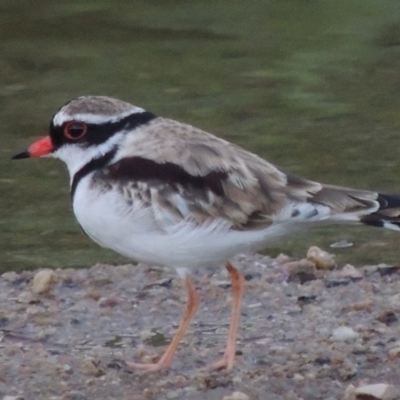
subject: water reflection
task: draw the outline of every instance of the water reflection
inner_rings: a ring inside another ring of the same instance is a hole
[[[346,0],[331,2],[290,0],[278,2],[252,1],[211,2],[206,0],[189,2],[175,1],[95,1],[59,3],[44,0],[39,3],[27,1],[12,2],[1,0],[0,5],[0,35],[1,39],[0,78],[1,153],[0,162],[0,270],[32,268],[42,266],[86,266],[98,261],[121,262],[121,258],[96,246],[81,233],[70,210],[67,173],[62,165],[52,160],[12,163],[9,157],[17,150],[46,133],[48,123],[55,110],[71,98],[84,94],[104,94],[119,97],[162,115],[182,120],[223,136],[267,158],[290,172],[325,182],[362,188],[375,188],[388,192],[400,192],[398,139],[400,122],[400,51],[400,3]],[[310,245],[316,244],[325,247],[344,238],[355,244],[351,249],[336,250],[340,261],[359,263],[380,262],[398,262],[397,233],[365,228],[326,227],[303,235],[296,235],[276,244],[270,251],[303,254]]]

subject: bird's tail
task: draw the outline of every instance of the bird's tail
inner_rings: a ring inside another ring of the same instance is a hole
[[[376,201],[378,202],[379,208],[375,211],[371,213],[364,215],[360,217],[360,222],[364,224],[373,226],[386,228],[394,230],[400,230],[400,195],[389,195],[385,194],[377,193],[377,197]]]
[[[274,221],[281,222],[335,222],[355,224],[362,224],[390,229],[400,231],[400,194],[384,194],[372,191],[360,190],[333,185],[322,184],[318,182],[297,177],[290,174],[286,174],[286,185],[284,189],[286,197],[290,206],[284,208],[275,216]]]
[[[331,185],[320,185],[319,190],[308,190],[309,196],[306,202],[316,205],[323,206],[330,209],[327,215],[327,220],[339,222],[360,223],[367,225],[386,228],[394,230],[400,230],[400,195],[393,195],[385,194],[369,191],[358,190]]]

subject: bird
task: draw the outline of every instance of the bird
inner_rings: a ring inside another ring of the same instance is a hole
[[[226,267],[231,280],[232,306],[228,335],[225,350],[221,358],[208,367],[212,370],[232,370],[235,362],[236,345],[245,279],[231,258],[240,253],[261,250],[272,241],[297,230],[325,222],[361,224],[400,231],[400,196],[325,184],[288,174],[273,164],[243,148],[188,124],[161,117],[125,101],[105,96],[81,96],[66,103],[52,117],[47,135],[13,156],[14,160],[33,157],[53,157],[65,162],[69,172],[72,207],[77,220],[84,231],[94,242],[136,261],[175,269],[182,280],[187,292],[186,308],[180,324],[169,345],[158,361],[147,364],[125,361],[130,368],[152,372],[169,369],[172,365],[176,350],[199,306],[200,298],[191,277],[192,272],[211,267]]]

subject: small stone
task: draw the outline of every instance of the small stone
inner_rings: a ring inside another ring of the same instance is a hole
[[[119,303],[118,299],[114,297],[109,297],[105,298],[101,298],[99,303],[100,307],[108,307],[112,308],[118,305]]]
[[[351,384],[346,388],[346,389],[344,393],[344,400],[354,400],[355,386]]]
[[[2,400],[24,400],[23,397],[17,396],[10,396],[6,395]]]
[[[101,297],[101,291],[97,289],[93,289],[87,292],[86,293],[84,297],[88,299],[93,299],[91,300],[98,301]]]
[[[377,272],[377,266],[375,265],[367,265],[361,268],[361,269],[364,273],[367,276],[371,275]]]
[[[17,297],[18,302],[26,304],[33,302],[34,298],[34,295],[29,291],[23,291],[25,292],[21,292]]]
[[[85,394],[79,391],[71,391],[63,396],[62,399],[63,400],[87,400],[88,398]]]
[[[165,398],[169,400],[173,400],[178,398],[181,394],[182,391],[178,390],[173,390],[175,391],[171,391],[167,393],[166,392]]]
[[[384,264],[379,264],[377,267],[377,269],[378,273],[382,276],[386,276],[391,275],[400,271],[400,266],[392,266]]]
[[[86,358],[83,362],[81,368],[83,374],[85,375],[89,375],[97,377],[99,377],[104,375],[104,371],[98,367],[99,363],[95,358],[91,357],[86,357]]]
[[[26,309],[26,313],[29,315],[34,315],[41,314],[46,312],[45,308],[37,305],[31,305]]]
[[[331,338],[335,341],[348,341],[357,339],[360,335],[356,332],[350,327],[343,326],[333,330]]]
[[[250,304],[246,307],[252,309],[254,308],[257,308],[262,306],[262,303],[253,303],[251,304]]]
[[[284,264],[280,267],[287,273],[288,277],[288,281],[292,281],[297,282],[297,281],[301,284],[316,279],[316,267],[314,263],[307,259],[303,259],[299,261],[291,261]]]
[[[345,359],[343,363],[338,369],[339,376],[345,381],[347,381],[353,378],[357,375],[358,371],[358,365],[350,361],[350,359]]]
[[[150,338],[154,336],[154,332],[151,330],[144,330],[140,333],[140,337],[142,341],[145,341]]]
[[[366,299],[351,304],[346,307],[345,308],[346,311],[368,311],[372,309],[374,305],[374,301],[371,299]]]
[[[160,287],[171,288],[172,286],[172,278],[165,278],[154,281],[149,284],[145,285],[143,289],[149,289],[153,287],[159,286]]]
[[[308,250],[307,255],[307,259],[313,262],[317,268],[317,269],[328,270],[332,269],[334,268],[336,264],[334,258],[335,256],[323,250],[316,246],[313,246]]]
[[[62,370],[65,372],[70,372],[72,369],[70,365],[66,364],[65,363],[62,367]]]
[[[276,262],[279,264],[281,264],[289,262],[293,260],[293,259],[285,254],[281,253],[276,257]]]
[[[20,275],[13,271],[9,271],[11,272],[6,272],[1,275],[2,279],[8,282],[12,283],[18,280]]]
[[[391,361],[392,360],[396,358],[400,357],[400,347],[394,347],[388,351],[388,357]]]
[[[396,315],[393,311],[385,311],[381,313],[377,318],[378,321],[388,326],[389,326],[398,321],[398,319]]]
[[[72,306],[69,309],[70,312],[81,313],[86,313],[88,312],[88,308],[85,306],[81,304],[76,304]]]
[[[305,379],[304,376],[298,373],[296,373],[293,375],[293,379],[299,381],[301,381]]]
[[[304,306],[305,305],[314,303],[316,301],[317,297],[316,295],[304,295],[298,297],[297,302],[300,306]]]
[[[2,354],[7,355],[5,356],[11,357],[16,355],[22,353],[22,345],[19,343],[15,343],[17,344],[11,344],[1,349]]]
[[[353,246],[353,243],[348,241],[349,240],[344,239],[337,242],[331,244],[330,247],[333,248],[348,248]]]
[[[360,387],[354,390],[355,395],[357,400],[392,400],[397,399],[399,394],[395,387],[392,385],[380,383],[378,384],[373,384]]]
[[[46,339],[51,336],[58,331],[57,330],[55,327],[46,327],[46,328],[41,330],[36,334],[36,338],[37,340],[41,340]]]
[[[151,392],[148,393],[149,389],[145,388],[143,392],[144,393],[146,394],[133,393],[124,397],[120,399],[122,400],[149,400],[150,396]],[[149,396],[146,396],[147,393]],[[153,396],[150,398],[154,398]]]
[[[227,289],[231,287],[231,282],[228,280],[213,280],[211,283],[212,285],[220,287],[224,289]]]
[[[236,391],[231,394],[232,395],[225,396],[224,395],[223,400],[250,400],[250,397],[244,393],[242,392]]]
[[[53,270],[49,269],[43,269],[36,273],[35,277],[33,278],[32,287],[32,292],[36,294],[42,294],[50,290],[51,285],[57,281],[57,277]]]
[[[347,278],[342,278],[336,279],[338,278],[330,279],[332,278],[327,278],[324,280],[326,288],[334,288],[340,286],[347,286],[351,281],[351,279]]]
[[[113,268],[116,274],[123,276],[127,276],[131,272],[131,268],[130,270],[129,265],[118,265],[120,266],[116,266]]]
[[[349,278],[353,280],[363,279],[363,275],[361,271],[357,269],[352,265],[350,264],[346,264],[342,269],[338,271],[339,276],[343,277],[344,278]]]
[[[399,310],[400,312],[400,293],[395,295],[394,295],[389,298],[389,304],[392,309]]]

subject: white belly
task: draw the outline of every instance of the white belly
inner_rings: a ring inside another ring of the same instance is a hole
[[[91,187],[89,177],[85,177],[80,183],[75,194],[73,208],[78,221],[87,234],[97,243],[135,260],[158,265],[165,265],[178,268],[188,268],[209,265],[220,265],[235,255],[251,249],[259,249],[270,239],[275,238],[280,232],[279,226],[272,226],[262,231],[244,231],[230,230],[227,222],[223,220],[212,220],[208,223],[198,226],[188,221],[184,221],[167,229],[161,229],[158,223],[154,219],[151,208],[144,208],[138,204],[130,206],[117,191],[109,190],[101,192]]]

